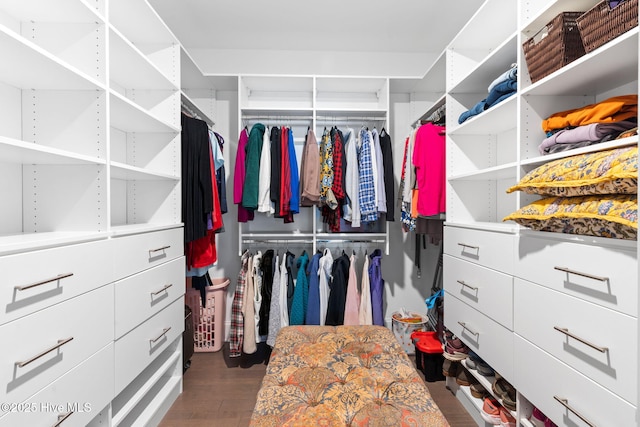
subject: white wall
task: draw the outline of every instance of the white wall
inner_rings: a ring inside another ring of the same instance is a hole
[[[396,206],[396,221],[390,224],[390,254],[382,258],[382,270],[385,281],[385,315],[388,325],[391,325],[391,315],[395,310],[404,307],[412,311],[426,313],[424,299],[429,295],[438,259],[439,247],[429,244],[426,250],[422,251],[421,261],[422,275],[419,279],[414,264],[415,233],[404,233],[401,228],[399,210]],[[209,273],[214,277],[227,277],[231,280],[226,299],[225,336],[228,336],[232,300],[240,264],[238,253],[238,237],[237,206],[233,204],[233,176],[238,140],[238,117],[237,92],[224,92],[218,91],[214,93],[215,99],[205,102],[194,100],[210,113],[216,123],[215,129],[225,138],[225,161],[229,212],[223,216],[225,231],[217,236],[218,263]],[[400,180],[404,142],[411,129],[411,105],[408,94],[390,96],[390,114],[391,124],[388,130],[391,134],[394,152],[394,166],[396,195]],[[361,274],[361,266],[357,271],[359,281]],[[362,255],[358,265],[362,265]]]

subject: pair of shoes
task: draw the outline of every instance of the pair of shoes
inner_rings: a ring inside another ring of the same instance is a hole
[[[474,371],[477,367],[478,362],[483,360],[474,352],[475,351],[469,350],[467,359],[465,361],[466,367],[469,369],[474,369]]]
[[[495,375],[495,372],[492,367],[483,360],[479,359],[476,363],[476,367],[475,369],[482,375],[486,377],[490,377]]]
[[[482,418],[488,423],[494,425],[499,425],[501,421],[500,414],[500,409],[502,408],[496,399],[490,396],[484,398],[483,405],[481,412]]]
[[[492,384],[492,389],[495,395],[502,400],[502,404],[508,409],[514,411],[516,410],[516,391],[514,387],[508,382],[504,378],[500,378],[495,380]]]
[[[537,427],[557,427],[555,423],[548,418],[545,414],[536,407],[534,407],[530,420],[533,425]]]
[[[500,407],[500,425],[503,427],[516,427],[516,420],[506,408],[502,407],[501,409]]]
[[[489,395],[488,391],[484,388],[480,382],[475,382],[470,385],[470,391],[472,396],[476,398],[483,399]]]
[[[460,365],[458,373],[456,376],[456,383],[459,385],[466,386],[470,386],[473,384],[479,383],[477,379],[466,369]]]
[[[469,349],[461,340],[449,332],[448,334],[445,334],[445,343],[443,346],[443,355],[446,359],[454,361],[458,361],[466,359],[468,356]]]
[[[452,361],[448,359],[443,360],[442,370],[442,374],[446,377],[456,377],[456,376],[458,372],[461,368],[459,362]]]

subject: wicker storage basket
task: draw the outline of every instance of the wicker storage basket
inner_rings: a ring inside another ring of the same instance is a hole
[[[557,16],[530,39],[523,44],[524,53],[531,81],[535,82],[554,72],[585,54],[584,48],[575,20],[584,12],[563,12]]]
[[[638,0],[624,0],[612,9],[609,7],[609,0],[603,0],[576,20],[585,50],[588,53],[635,27],[638,26]]]

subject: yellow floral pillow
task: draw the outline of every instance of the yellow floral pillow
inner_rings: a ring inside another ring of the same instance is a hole
[[[535,230],[634,240],[637,236],[637,195],[600,195],[596,196],[556,197],[542,199],[534,202],[505,217],[503,221],[512,220],[521,225]]]
[[[524,176],[518,184],[508,189],[508,193],[519,190],[532,194],[555,196],[571,196],[601,194],[637,194],[638,159],[638,146],[632,146],[573,156],[549,162],[533,170]]]

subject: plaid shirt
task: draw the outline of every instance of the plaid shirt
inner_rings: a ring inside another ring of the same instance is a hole
[[[245,251],[241,258],[242,265],[237,279],[237,283],[232,304],[230,334],[230,350],[229,357],[237,357],[241,356],[244,338],[244,326],[243,305],[248,266],[249,251]]]
[[[372,165],[372,157],[370,134],[366,129],[361,129],[360,133],[361,145],[359,161],[359,190],[358,194],[361,212],[361,223],[377,221],[377,211],[375,197],[374,181]]]

